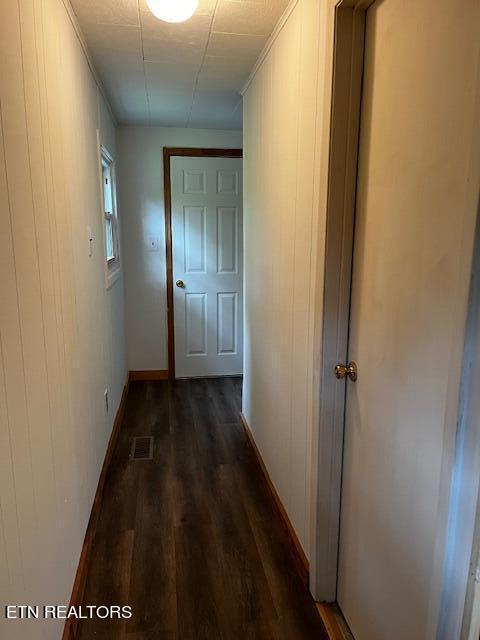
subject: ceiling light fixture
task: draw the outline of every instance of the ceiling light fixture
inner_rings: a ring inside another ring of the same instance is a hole
[[[197,8],[198,4],[198,0],[147,0],[147,4],[152,13],[159,19],[171,23],[177,23],[185,21],[191,17]]]

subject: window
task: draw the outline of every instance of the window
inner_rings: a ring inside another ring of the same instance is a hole
[[[112,284],[118,273],[120,268],[119,259],[119,245],[118,222],[116,207],[116,192],[115,175],[113,159],[105,148],[101,147],[102,190],[103,196],[104,227],[105,241],[105,256],[107,268],[107,286]]]

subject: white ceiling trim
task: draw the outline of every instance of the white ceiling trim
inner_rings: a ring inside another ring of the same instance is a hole
[[[291,14],[300,0],[290,0],[290,1],[283,13],[266,43],[253,67],[251,72],[247,80],[239,92],[242,96],[245,94],[259,69],[262,65],[272,47],[288,20]]]
[[[150,97],[150,93],[148,87],[146,69],[145,51],[144,40],[141,18],[140,5],[139,0],[137,0],[136,4],[137,8],[138,21],[140,29],[139,30],[141,43],[142,57],[142,64],[143,78],[145,89],[145,95],[147,111],[148,123],[151,127],[151,116]]]
[[[82,31],[75,13],[69,0],[62,0],[64,6],[70,21],[84,53],[86,60],[95,82],[103,98],[115,125],[116,126],[118,122],[109,100],[103,83],[97,71],[90,54]]]

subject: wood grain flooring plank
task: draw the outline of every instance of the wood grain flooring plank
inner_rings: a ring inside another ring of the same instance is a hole
[[[123,422],[107,477],[97,533],[93,545],[84,603],[132,605],[133,619],[120,622],[94,620],[81,624],[79,640],[309,640],[326,640],[327,636],[315,606],[299,578],[287,535],[275,510],[256,460],[246,441],[238,416],[241,405],[241,378],[223,378],[131,383]],[[131,439],[137,435],[153,435],[154,454],[152,461],[129,461]]]
[[[223,606],[228,613],[229,627],[234,637],[243,637],[254,622],[260,623],[262,619],[275,619],[277,614],[264,571],[262,563],[241,494],[236,485],[234,473],[230,465],[223,465],[218,469],[217,482],[213,487],[211,495],[212,541],[216,550],[216,561],[224,592]]]
[[[222,640],[228,637],[225,624],[227,624],[222,607],[223,601],[217,568],[215,553],[210,534],[210,528],[204,524],[197,522],[188,522],[175,527],[175,550],[177,593],[177,617],[179,638],[194,638],[198,640]]]
[[[89,573],[86,587],[84,604],[100,606],[127,605],[129,601],[130,583],[130,576],[132,561],[132,554],[135,534],[133,530],[117,532],[113,529],[108,537],[102,536],[97,537],[93,546]],[[93,619],[82,621],[79,632],[79,640],[88,640],[92,638],[102,640],[110,640],[114,638],[121,640],[125,638],[127,620],[121,619]],[[108,589],[105,588],[105,581],[108,575]]]

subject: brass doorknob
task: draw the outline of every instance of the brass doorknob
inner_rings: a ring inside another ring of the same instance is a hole
[[[335,365],[335,374],[338,379],[342,379],[348,376],[352,382],[356,382],[358,375],[358,370],[357,366],[355,362],[352,361],[347,364],[349,365],[339,364]]]
[[[185,285],[183,281],[181,280],[177,280],[176,282],[176,286],[180,288],[185,288]]]

